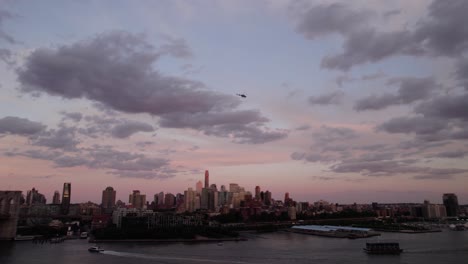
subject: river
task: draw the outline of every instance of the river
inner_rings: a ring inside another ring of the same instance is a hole
[[[103,243],[99,245],[105,249],[104,253],[91,253],[86,250],[93,245],[84,240],[68,240],[59,244],[34,244],[29,241],[0,243],[0,264],[48,264],[52,263],[69,264],[93,263],[98,264],[117,264],[136,263],[140,264],[153,263],[266,263],[270,264],[281,263],[404,263],[413,264],[422,263],[426,264],[437,263],[466,263],[468,256],[468,231],[446,231],[438,233],[414,234],[382,233],[382,236],[369,239],[358,239],[354,240],[320,237],[293,233],[281,232],[262,234],[249,234],[249,240],[240,242],[224,242],[221,246],[216,243],[175,244]],[[362,249],[367,241],[377,240],[389,240],[399,242],[404,251],[401,255],[366,255]]]

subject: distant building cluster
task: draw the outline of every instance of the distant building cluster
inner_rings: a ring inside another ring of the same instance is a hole
[[[129,195],[128,204],[116,199],[117,192],[111,185],[103,190],[101,204],[91,202],[71,204],[71,183],[63,183],[62,195],[55,190],[51,204],[46,204],[46,197],[34,188],[26,192],[26,197],[23,196],[18,212],[18,224],[23,226],[40,225],[59,226],[64,221],[76,220],[80,221],[91,221],[91,228],[96,229],[105,227],[111,224],[119,228],[123,226],[143,225],[150,228],[184,225],[189,226],[196,226],[206,224],[207,217],[228,215],[235,216],[238,221],[253,221],[266,222],[275,220],[288,221],[296,221],[302,219],[310,219],[342,214],[364,213],[381,218],[403,217],[425,219],[439,219],[467,215],[467,207],[459,207],[457,195],[450,193],[445,193],[442,197],[442,204],[433,204],[426,200],[421,204],[408,203],[390,204],[341,204],[320,200],[312,203],[295,201],[287,191],[283,200],[274,200],[270,191],[262,191],[260,186],[256,186],[253,194],[237,183],[231,183],[227,186],[221,185],[219,189],[215,183],[210,184],[210,176],[207,169],[204,176],[204,182],[198,181],[193,188],[189,188],[182,193],[175,194],[160,192],[153,195],[152,201],[147,201],[147,195],[135,190]],[[5,211],[7,200],[0,197],[1,210]]]

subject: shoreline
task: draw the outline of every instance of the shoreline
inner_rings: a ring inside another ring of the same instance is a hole
[[[217,238],[195,239],[89,239],[88,242],[91,243],[126,243],[130,242],[137,243],[204,243],[215,242],[236,241],[234,242],[242,241],[246,241],[249,239],[242,237],[240,238]]]
[[[381,232],[396,233],[414,234],[431,233],[443,232],[442,231],[441,229],[427,230],[391,230],[379,229],[375,229],[373,230]]]

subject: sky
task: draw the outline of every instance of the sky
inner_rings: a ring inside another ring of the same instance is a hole
[[[218,186],[236,183],[253,192],[257,184],[263,191],[270,190],[274,199],[282,199],[287,191],[294,200],[312,202],[321,199],[339,203],[402,202],[442,202],[442,193],[457,193],[460,203],[468,203],[468,33],[468,0],[404,1],[335,1],[241,0],[237,1],[205,0],[119,1],[0,0],[0,189],[26,191],[35,187],[50,201],[55,190],[62,191],[63,182],[72,182],[72,202],[100,201],[102,192],[108,185],[117,190],[117,198],[125,202],[132,190],[140,190],[149,200],[160,191],[175,193],[182,192],[203,178],[205,169],[210,171],[210,182]]]

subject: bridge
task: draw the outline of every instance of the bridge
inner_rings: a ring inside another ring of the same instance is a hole
[[[13,239],[16,235],[17,224],[20,205],[20,201],[22,192],[20,191],[0,191],[0,240],[8,240]]]

